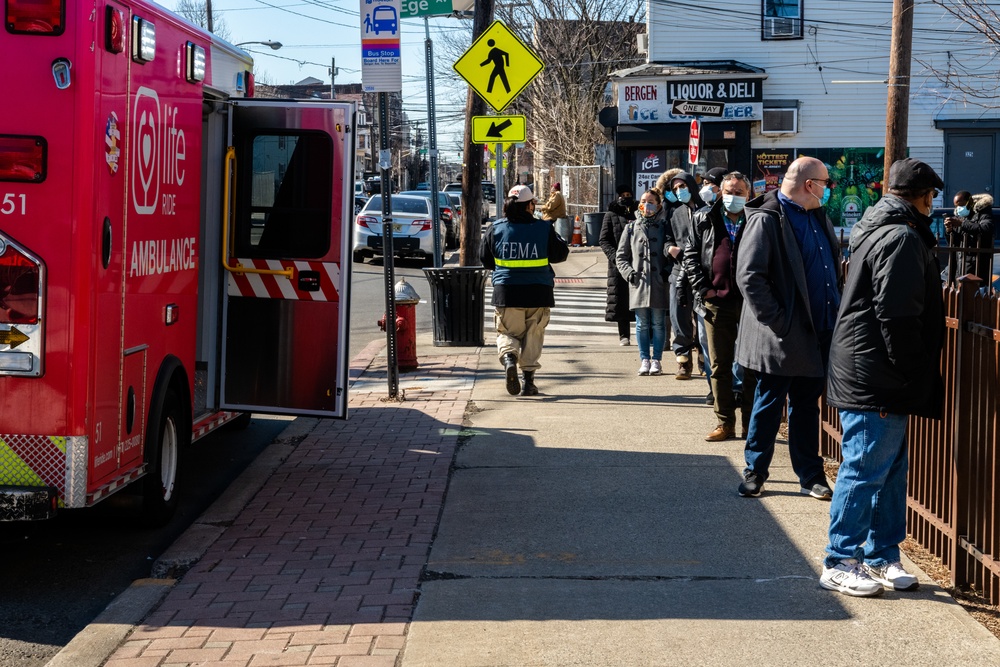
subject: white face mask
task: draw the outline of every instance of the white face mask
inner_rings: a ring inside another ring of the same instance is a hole
[[[647,202],[649,201],[640,203],[640,211],[645,217],[650,218],[654,217],[657,212],[657,204],[654,202]]]
[[[711,185],[707,185],[699,191],[699,195],[703,201],[707,204],[714,202],[716,196],[713,188]]]

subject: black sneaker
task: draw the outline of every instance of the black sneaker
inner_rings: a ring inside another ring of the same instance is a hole
[[[760,495],[763,489],[764,481],[762,477],[750,470],[745,470],[743,474],[744,480],[738,487],[738,494],[742,497],[756,497]]]
[[[711,392],[709,392],[706,397],[705,400],[705,404],[709,406],[714,406],[714,394]]]

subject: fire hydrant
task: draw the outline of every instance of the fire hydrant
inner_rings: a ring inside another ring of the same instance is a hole
[[[416,351],[416,318],[415,307],[420,298],[414,288],[402,278],[394,287],[394,298],[396,306],[396,317],[395,324],[396,332],[397,364],[400,370],[404,371],[415,370],[418,366]],[[386,316],[384,315],[377,323],[382,331],[386,331]]]

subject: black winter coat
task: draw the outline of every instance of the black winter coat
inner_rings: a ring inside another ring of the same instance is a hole
[[[616,256],[618,246],[624,229],[629,222],[635,219],[634,210],[629,210],[616,202],[609,205],[609,210],[604,217],[599,238],[600,245],[608,260],[606,313],[605,320],[611,322],[629,322],[634,318],[629,308],[629,287],[627,282],[622,276],[617,267]]]
[[[887,195],[868,210],[852,230],[850,262],[847,273],[847,279],[830,352],[827,398],[829,405],[839,408],[940,418],[945,388],[940,373],[940,357],[945,327],[940,271],[935,252],[936,240],[929,228],[930,219],[919,212],[907,201],[892,195]]]
[[[949,244],[957,247],[987,250],[992,250],[994,245],[994,223],[992,214],[993,198],[988,194],[977,194],[972,196],[969,203],[970,213],[966,218],[958,218],[961,222],[960,229],[950,235]],[[956,278],[968,274],[975,274],[983,280],[983,286],[989,286],[991,282],[993,258],[992,253],[959,253],[957,263],[959,269],[956,273]]]

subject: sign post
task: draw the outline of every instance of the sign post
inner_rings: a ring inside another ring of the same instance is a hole
[[[696,119],[691,121],[689,137],[689,146],[688,153],[689,163],[695,166],[698,162],[700,150],[700,121]]]

